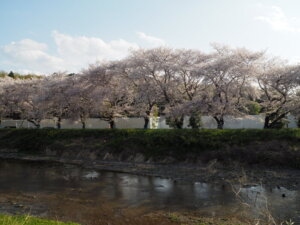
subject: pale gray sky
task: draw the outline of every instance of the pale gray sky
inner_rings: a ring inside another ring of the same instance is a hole
[[[300,13],[300,0],[294,0],[156,0],[89,0],[85,1],[79,0],[1,0],[0,7],[0,70],[26,72],[50,73],[60,70],[67,70],[71,72],[76,72],[97,60],[119,59],[127,55],[129,50],[141,47],[154,47],[162,45],[177,48],[193,48],[205,51],[210,51],[210,44],[215,42],[238,47],[244,47],[254,50],[267,50],[268,54],[285,58],[293,62],[300,62]]]

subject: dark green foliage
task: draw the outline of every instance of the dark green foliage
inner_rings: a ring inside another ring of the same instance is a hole
[[[177,117],[168,117],[166,120],[166,124],[170,126],[171,128],[180,129],[183,127],[184,120],[184,116],[181,116]]]
[[[14,79],[15,79],[15,76],[13,72],[11,70],[8,75],[10,77]]]
[[[200,113],[194,113],[190,116],[189,121],[189,127],[191,127],[193,129],[198,129],[202,126],[201,115]]]
[[[0,71],[0,78],[10,77],[14,79],[23,79],[21,80],[30,79],[38,79],[44,77],[40,75],[30,74],[24,75],[10,71],[9,73],[3,72],[5,71]]]
[[[7,73],[3,71],[0,71],[0,78],[5,78],[7,75]]]
[[[297,123],[298,128],[300,128],[300,116]]]
[[[259,114],[261,111],[261,107],[259,103],[255,102],[251,102],[252,103],[248,103],[246,106],[247,110],[249,115],[259,115]]]
[[[80,129],[7,129],[3,130],[0,130],[0,146],[1,148],[9,146],[12,147],[27,151],[28,150],[36,151],[41,150],[43,146],[48,145],[56,141],[64,140],[68,141],[76,139],[85,138],[105,139],[107,140],[105,145],[115,143],[119,144],[124,141],[125,145],[132,142],[144,148],[148,148],[147,145],[152,150],[155,148],[166,148],[171,149],[184,147],[188,148],[188,151],[198,151],[222,149],[223,145],[242,145],[258,141],[281,140],[299,141],[300,135],[300,129],[263,130],[257,129],[215,130],[216,129],[207,130],[209,129],[195,130],[187,129],[175,130],[161,129],[155,130],[133,129],[117,129],[113,130],[109,129],[88,129],[84,130]],[[125,146],[120,146],[118,147],[122,148]]]

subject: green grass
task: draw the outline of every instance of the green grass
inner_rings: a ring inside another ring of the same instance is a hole
[[[66,223],[55,221],[42,219],[33,217],[27,215],[19,216],[18,216],[0,215],[0,225],[79,225],[75,223]]]

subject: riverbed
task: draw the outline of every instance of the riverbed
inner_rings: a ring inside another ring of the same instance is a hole
[[[129,224],[138,224],[139,219],[145,224],[157,224],[158,220],[165,224],[177,224],[175,220],[162,220],[162,215],[169,215],[173,213],[186,213],[209,218],[225,218],[252,219],[262,218],[267,214],[274,216],[278,221],[293,220],[296,224],[300,223],[300,190],[289,190],[281,186],[249,185],[231,184],[227,182],[217,184],[200,182],[184,181],[150,176],[146,176],[84,168],[76,165],[46,162],[37,162],[17,160],[9,160],[1,159],[0,164],[0,213],[19,214],[26,214],[60,220],[77,222],[83,224]]]

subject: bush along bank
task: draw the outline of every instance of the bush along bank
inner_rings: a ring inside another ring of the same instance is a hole
[[[5,130],[0,130],[0,151],[3,155],[6,152],[17,152],[23,154],[45,155],[65,158],[95,160],[129,161],[146,162],[173,163],[181,162],[190,163],[206,163],[212,160],[216,160],[225,164],[230,164],[235,161],[244,164],[251,165],[255,165],[259,164],[269,166],[292,168],[300,168],[300,129],[259,130],[253,129],[227,130],[198,130],[194,129],[166,130],[119,129],[84,130],[20,129],[10,129]]]

